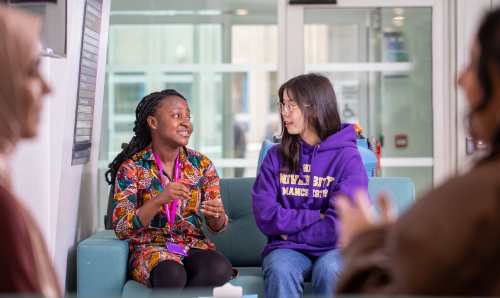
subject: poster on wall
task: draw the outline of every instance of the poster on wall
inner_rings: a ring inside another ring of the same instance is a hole
[[[72,158],[72,165],[84,164],[89,161],[91,152],[94,109],[94,105],[96,96],[96,89],[99,49],[102,12],[102,0],[87,0],[85,4],[80,62],[79,77],[74,134]]]

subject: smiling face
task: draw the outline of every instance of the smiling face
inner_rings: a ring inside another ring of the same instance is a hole
[[[188,144],[193,129],[191,121],[190,111],[186,101],[180,97],[176,96],[167,96],[160,103],[153,116],[148,116],[148,124],[151,130],[151,135],[153,139],[156,139],[163,143],[169,144],[175,147],[184,146]]]

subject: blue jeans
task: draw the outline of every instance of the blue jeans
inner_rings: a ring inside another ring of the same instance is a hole
[[[335,289],[335,284],[341,270],[342,266],[340,249],[331,250],[319,257],[312,257],[291,249],[275,249],[263,259],[263,270],[265,282],[265,292],[267,298],[297,298],[303,296],[304,281],[311,278],[314,294],[320,297],[332,297]]]

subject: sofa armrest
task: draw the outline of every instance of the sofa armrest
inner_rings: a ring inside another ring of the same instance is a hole
[[[80,242],[77,251],[77,294],[79,298],[94,297],[110,297],[117,298],[121,296],[122,290],[127,278],[127,269],[129,249],[128,242],[116,238],[113,231],[103,231],[95,234],[89,238]]]

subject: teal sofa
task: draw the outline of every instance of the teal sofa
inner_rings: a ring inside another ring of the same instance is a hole
[[[260,254],[267,241],[265,237],[256,226],[252,212],[251,201],[251,188],[256,178],[221,179],[221,195],[230,220],[230,224],[227,230],[220,234],[207,234],[216,243],[218,250],[227,256],[234,266],[239,269],[240,275],[230,282],[233,284],[243,286],[244,294],[256,294],[264,298],[264,284],[261,269],[261,261]],[[77,295],[82,298],[95,297],[149,297],[153,295],[153,290],[127,278],[128,242],[116,239],[112,230],[106,230],[97,233],[91,237],[79,243],[77,251]],[[413,182],[407,178],[369,178],[369,191],[372,198],[382,191],[387,192],[391,195],[398,211],[401,212],[409,206],[415,199],[415,188]],[[310,293],[310,284],[306,283],[305,292]]]

